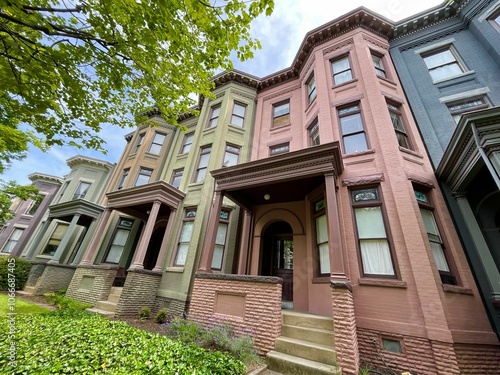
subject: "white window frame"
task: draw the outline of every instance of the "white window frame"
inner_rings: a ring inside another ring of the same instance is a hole
[[[2,248],[1,253],[5,254],[9,254],[13,252],[12,251],[17,245],[27,226],[23,226],[15,225],[7,240]],[[18,237],[14,239],[11,237],[13,237],[15,233],[19,233]]]
[[[197,212],[197,208],[186,208],[184,211],[184,215],[182,225],[180,230],[178,242],[176,250],[173,259],[173,267],[184,267],[186,263],[189,252],[190,245],[194,230],[196,216]],[[185,234],[185,230],[190,226],[191,233],[188,238]]]

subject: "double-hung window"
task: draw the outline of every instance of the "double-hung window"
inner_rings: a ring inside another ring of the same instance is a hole
[[[222,210],[220,214],[218,228],[216,238],[215,246],[212,260],[211,269],[217,270],[221,270],[222,268],[226,242],[229,223],[229,211]]]
[[[124,169],[118,185],[117,189],[120,190],[122,189],[129,174],[130,170],[130,168],[125,168],[127,169]]]
[[[340,58],[332,61],[333,81],[335,85],[338,85],[353,79],[352,71],[350,65],[349,57],[347,56]]]
[[[145,133],[142,133],[138,135],[137,141],[134,149],[134,153],[137,153],[139,150],[141,145],[142,145],[145,135]]]
[[[186,263],[189,247],[191,240],[193,232],[194,225],[194,221],[196,216],[196,209],[186,209],[184,213],[184,217],[181,231],[178,244],[177,249],[174,260],[174,266],[184,266]]]
[[[2,253],[11,253],[14,248],[19,240],[24,230],[24,228],[14,228],[8,240],[2,250]]]
[[[379,56],[372,54],[372,59],[373,63],[376,73],[376,75],[380,77],[387,78],[386,72],[384,66],[382,58]]]
[[[312,74],[307,83],[308,101],[308,103],[311,103],[316,97],[317,96],[316,91],[316,87],[314,75],[313,76]]]
[[[216,126],[220,115],[221,107],[222,106],[218,105],[211,108],[209,119],[207,125],[208,128],[211,128]]]
[[[273,128],[285,125],[290,124],[290,101],[285,101],[287,102],[283,102],[273,105],[273,122],[272,126]]]
[[[407,149],[411,149],[409,140],[405,128],[402,117],[402,114],[400,110],[400,107],[390,103],[387,103],[388,108],[394,130],[395,130],[396,136],[399,146]]]
[[[309,134],[309,140],[310,146],[315,146],[320,144],[319,125],[319,124],[318,120],[315,120],[313,124],[310,126],[308,130]]]
[[[424,61],[433,80],[436,81],[451,78],[460,74],[464,72],[464,70],[459,62],[455,53],[449,45],[448,47],[422,55]]]
[[[171,185],[175,187],[175,188],[179,188],[180,184],[184,169],[182,168],[183,169],[178,169],[173,171],[171,182]]]
[[[330,275],[330,256],[328,240],[328,227],[327,218],[325,210],[325,201],[326,200],[322,199],[316,202],[315,202],[313,207],[314,213],[316,233],[316,243],[318,258],[318,263],[319,275]]]
[[[223,162],[223,167],[228,167],[233,166],[238,164],[238,161],[240,153],[240,147],[228,144],[226,144],[226,145]]]
[[[38,209],[44,197],[43,195],[37,195],[37,197],[31,201],[25,213],[27,215],[33,216],[36,212]]]
[[[145,168],[146,167],[141,167],[136,181],[135,186],[139,186],[141,185],[148,184],[151,178],[153,171],[153,169]]]
[[[185,134],[181,148],[180,154],[185,154],[189,152],[192,144],[193,142],[194,134],[195,133]]]
[[[379,189],[375,187],[351,191],[352,204],[356,222],[359,249],[362,262],[362,270],[364,276],[377,277],[396,277],[394,269],[390,245],[386,230],[382,208],[382,203],[379,194]]]
[[[50,238],[43,251],[42,250],[42,255],[48,255],[53,256],[62,240],[62,239],[66,232],[69,226],[69,224],[63,223],[57,223],[55,228]]]
[[[73,200],[80,199],[84,199],[84,196],[85,198],[87,192],[91,185],[91,183],[85,182],[80,182],[73,196]]]
[[[199,183],[204,181],[208,167],[208,165],[210,157],[211,149],[211,144],[210,146],[206,146],[201,148],[200,150],[200,154],[194,180],[195,183]]]
[[[111,263],[118,264],[121,258],[130,234],[130,231],[134,221],[130,219],[120,218],[112,240],[111,242],[104,261],[106,263]]]
[[[344,153],[347,154],[367,150],[368,148],[364,127],[361,115],[360,105],[356,104],[347,107],[339,108],[338,111],[344,149]]]
[[[243,128],[244,124],[246,110],[246,106],[242,104],[234,102],[233,110],[231,118],[231,125],[241,128]]]
[[[164,142],[166,137],[166,135],[161,133],[156,132],[150,147],[149,152],[153,154],[159,155]]]

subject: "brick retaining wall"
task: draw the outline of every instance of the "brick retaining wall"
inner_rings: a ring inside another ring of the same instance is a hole
[[[118,267],[112,266],[79,266],[76,270],[67,291],[66,296],[77,300],[81,302],[88,303],[94,305],[98,301],[107,299],[117,272]]]
[[[43,272],[36,283],[34,294],[37,295],[42,295],[48,292],[54,292],[60,290],[65,289],[69,286],[75,271],[75,267],[66,265],[46,264]]]
[[[146,306],[154,310],[156,307],[156,296],[161,279],[161,273],[145,270],[129,270],[127,276],[121,295],[120,299],[117,305],[115,316],[117,317],[130,316],[137,316],[141,308]]]
[[[26,285],[26,286],[31,287],[35,287],[38,280],[43,273],[45,269],[45,263],[32,263],[32,265],[30,271],[28,275],[28,279]]]

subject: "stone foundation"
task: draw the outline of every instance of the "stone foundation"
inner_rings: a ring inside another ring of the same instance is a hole
[[[26,285],[26,286],[31,287],[35,287],[38,280],[43,273],[45,269],[45,263],[38,263],[32,262],[32,266],[28,275],[28,279]]]
[[[117,272],[118,267],[114,266],[79,266],[76,270],[67,291],[66,296],[79,301],[93,305],[100,300],[107,300],[110,291]]]
[[[34,295],[42,295],[48,292],[53,292],[64,289],[68,288],[75,272],[75,266],[52,264],[46,264],[42,274],[38,279],[35,286]]]
[[[137,316],[141,308],[146,306],[154,310],[156,307],[156,296],[161,279],[161,273],[145,270],[129,270],[127,276],[121,295],[120,299],[117,305],[115,315],[116,317],[133,316]]]
[[[176,299],[164,297],[156,296],[156,303],[154,311],[155,313],[162,309],[165,309],[169,315],[176,316],[183,316],[188,313],[189,307],[189,301],[184,301]]]
[[[468,375],[491,375],[500,373],[500,346],[471,344],[455,344],[455,350],[461,374]]]
[[[189,311],[188,319],[195,321],[207,326],[223,322],[231,322],[237,334],[245,334],[253,337],[255,347],[262,356],[274,348],[275,339],[281,334],[281,304],[282,288],[281,279],[274,277],[202,273],[198,273],[195,278]]]

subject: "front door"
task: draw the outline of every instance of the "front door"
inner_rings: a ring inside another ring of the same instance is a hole
[[[275,237],[273,240],[273,261],[274,259],[273,275],[283,279],[282,296],[283,301],[293,301],[293,237]]]

